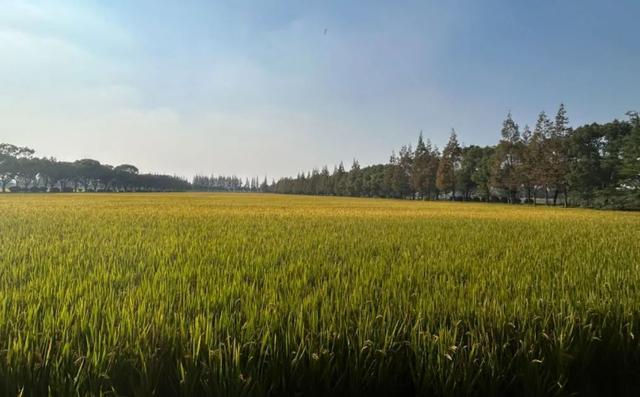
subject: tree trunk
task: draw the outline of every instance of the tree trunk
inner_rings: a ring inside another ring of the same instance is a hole
[[[545,205],[548,206],[549,204],[549,191],[548,187],[545,187]]]
[[[559,195],[559,190],[557,189],[554,190],[553,202],[553,206],[555,207],[557,203],[558,193]]]

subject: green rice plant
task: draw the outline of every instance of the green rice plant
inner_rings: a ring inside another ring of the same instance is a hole
[[[104,396],[381,395],[459,396],[464,395],[637,395],[640,390],[640,345],[640,214],[521,206],[247,194],[82,194],[74,195],[0,195],[0,395]]]

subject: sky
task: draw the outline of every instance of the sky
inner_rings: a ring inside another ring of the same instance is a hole
[[[92,158],[108,164],[134,163],[144,172],[159,172],[185,176],[219,174],[276,178],[344,161],[347,168],[355,157],[363,165],[386,162],[392,150],[416,141],[420,131],[441,148],[454,127],[463,144],[494,144],[499,138],[501,123],[509,110],[520,125],[533,124],[541,109],[552,115],[563,101],[573,126],[625,117],[627,110],[640,110],[640,23],[640,2],[636,0],[617,1],[571,0],[333,1],[259,0],[158,2],[149,0],[71,1],[0,0],[0,141],[34,148],[39,155],[65,160]]]

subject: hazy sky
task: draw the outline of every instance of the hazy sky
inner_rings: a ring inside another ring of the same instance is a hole
[[[393,1],[138,1],[28,1],[0,0],[0,141],[31,146],[40,154],[67,160],[89,157],[111,164],[136,163],[142,170],[190,175],[201,173],[283,176],[357,157],[363,165],[386,161],[392,149],[415,141],[420,130],[441,147],[453,126],[463,143],[490,144],[498,140],[501,121],[509,109],[520,124],[533,124],[540,109],[554,114],[560,101],[565,102],[573,125],[624,117],[626,111],[640,108],[640,1],[541,0]]]

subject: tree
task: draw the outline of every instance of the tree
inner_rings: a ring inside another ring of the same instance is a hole
[[[128,164],[122,164],[114,168],[114,183],[118,189],[123,189],[121,190],[127,191],[128,189],[133,190],[135,187],[136,180],[139,173],[138,168],[132,165]]]
[[[632,199],[632,204],[628,207],[636,208],[640,208],[640,117],[638,112],[628,112],[632,129],[624,140],[624,144],[622,150],[622,162],[621,175],[623,183],[623,188],[628,192]]]
[[[372,166],[366,167],[361,170],[363,183],[363,195],[370,197],[383,197],[382,187],[385,165],[374,165]]]
[[[510,111],[503,123],[501,134],[501,139],[495,150],[494,159],[492,170],[492,184],[496,187],[505,191],[507,199],[509,203],[519,203],[518,192],[522,184],[520,174],[520,169],[522,161],[521,156],[521,139],[518,125],[514,121]]]
[[[51,186],[59,185],[58,190],[63,193],[66,189],[67,183],[73,179],[75,173],[74,164],[67,162],[60,162],[52,161],[48,167],[48,171],[49,177],[51,181]]]
[[[381,195],[384,197],[394,197],[394,182],[393,182],[396,164],[397,160],[396,158],[395,151],[392,151],[392,153],[387,164],[386,163],[383,172],[382,184],[381,189]]]
[[[428,198],[428,174],[430,158],[430,153],[423,140],[423,135],[421,130],[414,154],[412,170],[411,185],[412,189],[416,192],[419,197],[423,199]]]
[[[328,195],[332,194],[333,190],[329,170],[325,164],[320,172],[319,178],[318,187],[319,194],[324,195]]]
[[[30,157],[21,157],[16,160],[17,172],[15,176],[17,188],[23,191],[28,191],[32,188],[36,181],[39,171],[39,159],[34,158]]]
[[[547,139],[546,152],[545,154],[547,159],[548,168],[546,172],[549,184],[554,189],[553,204],[556,205],[557,199],[560,192],[563,192],[565,208],[568,204],[568,195],[569,157],[567,139],[571,131],[568,125],[568,119],[564,104],[560,104],[555,120],[552,131],[552,135]]]
[[[115,178],[114,167],[110,165],[105,165],[103,164],[97,169],[94,175],[95,179],[95,183],[94,190],[96,191],[100,191],[100,184],[105,191],[109,191]]]
[[[565,107],[563,103],[561,103],[557,112],[554,125],[554,135],[561,137],[565,137],[570,133],[569,121]]]
[[[437,177],[437,173],[439,166],[441,157],[437,146],[432,146],[431,142],[428,138],[427,141],[426,146],[429,153],[429,159],[428,166],[426,172],[426,181],[427,185],[426,189],[427,195],[430,200],[432,198],[437,199],[439,194],[436,181]]]
[[[543,110],[539,115],[528,145],[525,160],[525,168],[528,173],[533,192],[534,204],[536,203],[537,190],[544,189],[545,197],[545,202],[548,206],[548,200],[549,186],[550,182],[547,176],[547,170],[549,169],[548,160],[546,155],[547,149],[547,140],[550,136],[553,125]]]
[[[484,201],[489,201],[491,197],[491,176],[495,147],[485,147],[480,149],[480,158],[479,158],[474,171],[470,178],[476,186],[476,194]]]
[[[389,189],[388,197],[397,198],[404,198],[409,190],[409,179],[407,174],[403,168],[401,161],[401,157],[396,156],[394,152],[392,154],[385,179],[388,179]],[[401,150],[406,158],[407,149],[404,146]]]
[[[535,195],[537,190],[536,183],[534,176],[535,162],[535,151],[532,146],[533,134],[528,125],[526,125],[521,135],[521,140],[518,146],[520,159],[521,163],[519,169],[519,174],[518,176],[526,194],[526,203],[535,203]]]
[[[0,146],[0,182],[2,186],[2,192],[6,192],[6,186],[17,177],[20,171],[20,159],[30,159],[36,151],[27,147],[20,147],[10,144],[2,143]]]
[[[337,196],[343,196],[347,194],[347,176],[342,162],[340,162],[337,168],[334,169],[333,178],[335,182],[334,185],[334,194]]]
[[[17,159],[15,157],[7,155],[8,156],[2,156],[0,153],[0,183],[2,186],[2,193],[6,192],[6,188],[9,183],[14,179],[18,171]]]
[[[349,196],[360,196],[362,193],[362,187],[361,170],[358,161],[354,158],[351,169],[348,176],[348,184],[347,188]]]
[[[461,155],[460,168],[456,174],[456,183],[462,193],[464,200],[469,200],[478,189],[479,183],[474,177],[483,165],[485,153],[483,147],[472,145],[468,147],[462,148]],[[477,179],[481,181],[478,177]]]
[[[399,193],[400,197],[406,197],[415,198],[415,192],[412,188],[411,184],[412,172],[414,160],[414,153],[410,144],[409,146],[402,146],[399,152],[398,163],[399,168],[397,178]]]
[[[118,190],[167,191],[186,190],[190,188],[191,184],[182,178],[174,176],[153,174],[140,175],[138,170],[134,165],[125,164],[114,168],[92,159],[83,159],[72,162],[60,162],[53,158],[42,158],[34,157],[34,149],[3,143],[0,146],[0,183],[3,193],[11,183],[15,183],[11,191],[48,191],[52,192],[61,191],[77,191],[81,185],[83,191],[108,191],[114,188]],[[240,186],[238,178],[231,177],[220,180],[225,184],[229,184],[229,188],[236,189]],[[212,184],[212,178],[196,176],[193,180],[203,184]],[[69,182],[74,184],[73,189],[68,188]],[[257,177],[254,184],[257,189],[258,184]]]
[[[590,206],[596,196],[598,188],[606,184],[602,167],[602,161],[601,150],[603,134],[603,130],[601,126],[595,123],[590,125],[577,128],[570,137],[568,143],[570,160],[568,176],[568,182],[574,192],[574,199],[576,203]]]
[[[93,185],[95,191],[97,188],[98,182],[104,171],[99,161],[91,159],[82,159],[76,161],[74,165],[76,172],[76,176],[78,181],[82,186],[84,191],[89,191],[91,186]]]
[[[362,168],[354,165],[349,173],[341,166],[330,176],[327,171],[298,174],[298,178],[284,178],[277,182],[277,191],[286,193],[308,191],[321,194],[320,182],[324,173],[330,191],[338,191],[342,194],[385,197],[430,199],[439,197],[439,188],[452,197],[460,193],[465,200],[478,198],[489,201],[495,193],[510,203],[519,203],[524,192],[527,202],[536,203],[540,190],[544,190],[547,205],[552,192],[554,205],[560,196],[564,198],[564,204],[574,203],[582,205],[609,208],[640,208],[640,135],[638,128],[640,117],[635,111],[629,114],[630,120],[583,126],[574,131],[570,126],[565,107],[561,104],[553,122],[544,112],[540,113],[533,131],[526,125],[522,132],[510,113],[503,122],[500,141],[496,146],[460,148],[456,137],[450,139],[442,154],[421,133],[414,152],[410,146],[403,146],[397,155],[393,152],[388,163]]]
[[[461,150],[455,130],[452,130],[449,140],[442,153],[442,157],[439,163],[436,182],[437,188],[445,193],[451,192],[451,198],[455,198],[456,188],[456,180],[455,175],[456,169],[459,165]]]

